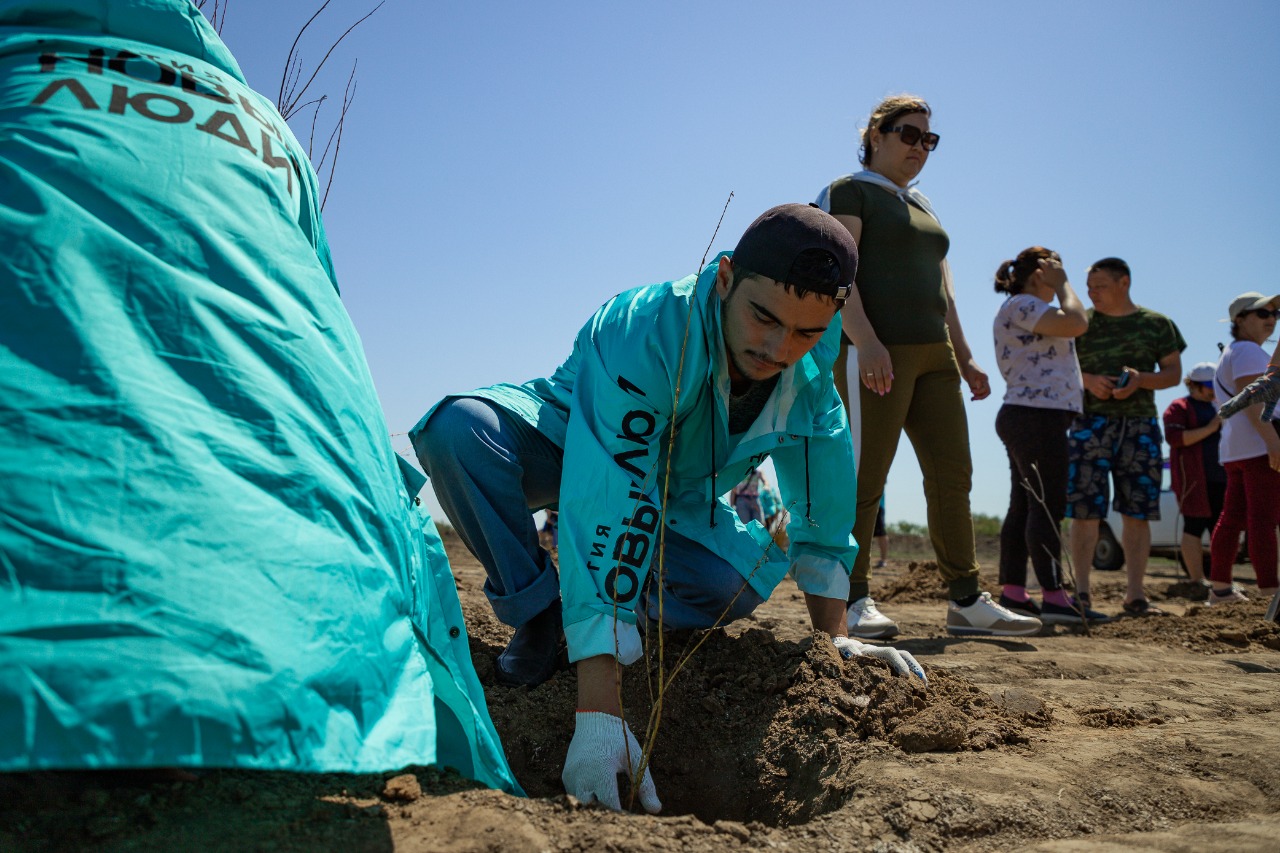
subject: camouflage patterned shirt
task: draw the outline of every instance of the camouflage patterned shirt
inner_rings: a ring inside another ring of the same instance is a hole
[[[1154,371],[1160,360],[1171,354],[1185,350],[1187,344],[1177,327],[1168,317],[1140,306],[1134,313],[1123,316],[1110,316],[1088,309],[1089,328],[1076,342],[1081,372],[1117,377],[1125,366],[1144,372]],[[1125,400],[1101,400],[1085,391],[1085,413],[1110,417],[1157,417],[1153,390],[1140,389]]]

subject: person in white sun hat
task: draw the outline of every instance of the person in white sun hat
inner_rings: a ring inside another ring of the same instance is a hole
[[[1183,382],[1189,394],[1174,400],[1164,411],[1162,417],[1166,441],[1170,447],[1170,464],[1171,484],[1184,520],[1180,546],[1184,564],[1191,580],[1208,586],[1204,571],[1202,537],[1205,531],[1212,531],[1221,513],[1228,478],[1219,460],[1219,446],[1222,422],[1217,413],[1214,390],[1215,363],[1206,361],[1195,364]]]
[[[1211,538],[1211,591],[1207,602],[1212,605],[1245,599],[1243,593],[1232,587],[1232,569],[1241,531],[1248,530],[1250,555],[1260,594],[1273,595],[1277,588],[1277,526],[1280,522],[1280,437],[1273,424],[1262,419],[1263,402],[1259,401],[1243,409],[1243,416],[1223,421],[1219,458],[1227,472],[1227,486],[1222,514]],[[1224,350],[1214,377],[1215,402],[1221,407],[1268,369],[1268,358],[1262,346],[1274,333],[1280,310],[1280,294],[1269,296],[1250,291],[1233,298],[1228,311],[1233,341]]]

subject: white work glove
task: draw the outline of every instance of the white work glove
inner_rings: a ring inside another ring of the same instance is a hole
[[[628,724],[620,718],[603,712],[579,711],[576,715],[574,735],[569,746],[562,775],[562,781],[568,793],[586,803],[596,800],[614,810],[621,810],[617,778],[620,773],[633,778],[641,760],[642,751]],[[639,789],[639,798],[644,809],[651,814],[659,813],[661,806],[650,771],[646,767]]]
[[[867,656],[886,662],[897,675],[917,676],[927,686],[927,678],[921,666],[910,653],[891,647],[876,646],[860,642],[848,637],[835,637],[832,642],[845,660],[858,656]]]

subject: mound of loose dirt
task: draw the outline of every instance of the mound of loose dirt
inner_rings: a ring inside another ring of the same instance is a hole
[[[901,574],[879,584],[876,594],[877,600],[890,601],[897,603],[920,603],[947,600],[948,588],[939,571],[938,564],[934,561],[917,562],[913,560]]]
[[[1098,636],[1138,640],[1164,646],[1174,646],[1205,654],[1220,654],[1245,651],[1280,651],[1280,625],[1262,619],[1269,603],[1259,599],[1210,607],[1193,605],[1184,614],[1140,617],[1120,617],[1092,629]]]
[[[682,667],[662,694],[658,736],[650,764],[663,777],[664,814],[695,814],[705,821],[726,820],[789,826],[841,807],[865,781],[858,764],[888,749],[912,753],[976,750],[1025,741],[1024,726],[1048,724],[1048,711],[1033,697],[1022,695],[1020,702],[994,698],[959,677],[933,671],[928,688],[893,674],[885,664],[863,657],[844,662],[823,633],[798,642],[780,642],[768,631],[753,629],[735,638],[720,630],[695,635],[684,644],[668,643],[664,653],[666,673]],[[492,683],[490,664],[482,672],[494,720],[516,774],[532,796],[553,796],[563,791],[559,776],[571,734],[577,679],[568,669],[537,689],[507,689]],[[628,668],[623,690],[630,721],[641,741],[658,691],[660,668],[655,662]],[[498,650],[495,646],[475,655],[482,660]]]
[[[1202,602],[1207,600],[1209,588],[1200,582],[1189,579],[1185,579],[1165,585],[1159,597],[1165,600],[1182,599]]]

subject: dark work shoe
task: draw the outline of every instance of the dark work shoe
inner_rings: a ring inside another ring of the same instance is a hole
[[[1122,608],[1122,615],[1136,617],[1163,616],[1167,613],[1158,607],[1153,605],[1145,598],[1140,598],[1132,601],[1123,603]]]
[[[1080,625],[1087,619],[1089,623],[1104,623],[1110,621],[1110,617],[1100,612],[1091,609],[1076,598],[1078,609],[1046,602],[1042,606],[1041,620],[1044,624],[1053,625]]]
[[[510,687],[523,686],[534,687],[548,680],[556,671],[563,642],[561,604],[559,600],[517,629],[505,650],[497,656],[495,663],[495,679],[499,684]]]
[[[1000,606],[1020,614],[1035,617],[1040,617],[1041,610],[1034,600],[1029,599],[1025,601],[1019,602],[1001,593],[999,601]]]

